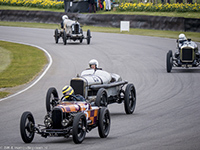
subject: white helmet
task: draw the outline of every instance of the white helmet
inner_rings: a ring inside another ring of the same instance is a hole
[[[68,16],[67,15],[63,15],[62,18],[62,20],[68,19]]]
[[[98,67],[98,61],[95,59],[93,59],[89,61],[89,67],[91,67],[91,65],[95,65],[97,69]]]
[[[179,37],[179,41],[182,41],[187,40],[185,34],[180,34]]]

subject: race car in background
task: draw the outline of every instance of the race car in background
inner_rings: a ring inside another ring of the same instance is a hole
[[[173,66],[174,67],[181,67],[185,68],[194,67],[198,67],[200,64],[200,52],[199,52],[197,44],[194,42],[190,40],[192,39],[187,39],[184,34],[180,34],[179,37],[179,39],[177,41],[177,51],[174,55],[172,51],[173,50],[169,50],[166,56],[166,68],[168,73],[171,72]]]
[[[87,40],[87,44],[90,44],[91,34],[90,30],[88,28],[87,33],[87,34],[88,35],[84,36],[83,31],[79,23],[79,22],[71,20],[70,18],[69,20],[67,15],[63,15],[65,16],[62,16],[62,20],[63,20],[61,24],[61,28],[60,30],[56,29],[55,30],[54,36],[55,40],[55,43],[58,43],[60,37],[61,38],[63,39],[63,44],[66,45],[68,40],[77,41],[77,40],[80,41],[81,44],[84,38],[85,39]]]

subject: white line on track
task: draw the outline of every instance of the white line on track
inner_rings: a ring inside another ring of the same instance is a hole
[[[15,43],[27,45],[38,48],[39,49],[40,49],[45,52],[49,59],[49,63],[47,67],[44,71],[38,78],[36,81],[26,88],[16,93],[4,98],[0,99],[0,101],[2,101],[10,98],[20,94],[24,92],[35,85],[46,73],[52,64],[53,60],[52,62],[52,58],[50,54],[43,48],[36,45],[26,43],[20,42],[15,41],[5,40],[0,39],[2,41],[12,42]]]

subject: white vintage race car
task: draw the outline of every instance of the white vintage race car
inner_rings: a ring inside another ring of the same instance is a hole
[[[77,77],[71,79],[70,85],[72,86],[75,92],[75,94],[79,94],[81,95],[89,101],[92,105],[101,106],[107,106],[108,104],[115,103],[120,103],[124,102],[124,105],[126,114],[131,114],[134,112],[136,104],[136,92],[135,88],[133,84],[128,83],[128,81],[123,81],[121,77],[118,75],[113,73],[109,73],[100,69],[95,70],[93,69],[89,69],[84,71],[79,75],[77,75]],[[123,88],[125,84],[126,86],[125,91]]]
[[[80,41],[81,44],[84,38],[85,39],[87,40],[87,44],[90,44],[91,34],[90,30],[88,28],[87,33],[87,34],[85,37],[84,35],[81,27],[79,23],[77,22],[72,23],[74,24],[70,24],[70,26],[64,26],[64,28],[59,30],[57,29],[55,29],[54,38],[55,38],[55,42],[58,43],[60,36],[63,40],[63,44],[66,45],[68,40],[71,40],[76,41],[76,40]]]
[[[188,39],[181,42],[180,43],[177,39],[177,52],[173,54],[172,50],[169,50],[166,56],[166,68],[168,73],[171,72],[173,66],[174,67],[184,67],[182,68],[196,67],[200,66],[200,52],[196,43],[192,41],[190,40],[192,39]]]

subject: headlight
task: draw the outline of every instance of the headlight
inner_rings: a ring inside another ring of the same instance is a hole
[[[68,125],[69,121],[68,119],[63,119],[61,123],[62,125],[62,126],[66,127]]]
[[[52,120],[49,116],[45,116],[44,122],[45,126],[45,127],[49,128],[52,127]]]

